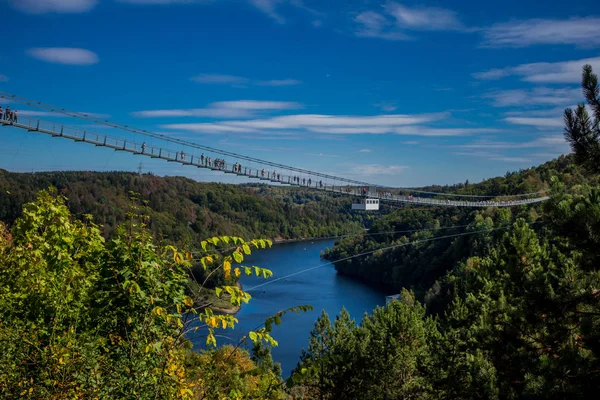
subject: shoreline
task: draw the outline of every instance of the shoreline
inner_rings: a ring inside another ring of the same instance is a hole
[[[233,315],[237,314],[241,309],[241,305],[239,306],[233,306],[232,304],[232,308],[228,309],[210,306],[211,310],[215,312],[224,314]],[[242,284],[238,282],[237,281],[236,286],[241,290],[243,290]]]

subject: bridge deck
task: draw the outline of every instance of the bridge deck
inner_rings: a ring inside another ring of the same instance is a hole
[[[382,202],[457,207],[510,207],[541,202],[549,199],[548,196],[524,199],[503,201],[468,201],[415,197],[379,191],[369,191],[365,194],[360,187],[343,185],[335,185],[321,184],[315,180],[310,182],[305,178],[273,173],[264,169],[241,167],[239,171],[235,171],[233,166],[224,162],[222,166],[217,167],[213,163],[208,163],[206,157],[203,159],[197,155],[185,154],[182,159],[180,152],[157,147],[149,146],[145,148],[139,143],[111,137],[106,135],[88,132],[84,130],[40,120],[33,121],[29,120],[25,123],[0,120],[0,126],[10,126],[32,132],[38,132],[56,137],[68,139],[78,142],[82,142],[121,151],[182,164],[240,176],[279,184],[304,187],[327,192],[338,193],[350,196],[377,198]]]

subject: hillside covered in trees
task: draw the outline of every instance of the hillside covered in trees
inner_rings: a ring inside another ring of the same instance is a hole
[[[469,210],[453,208],[423,209],[415,208],[402,208],[376,220],[366,236],[344,238],[324,254],[325,258],[331,260],[343,259],[349,256],[389,246],[405,244],[415,241],[422,242],[408,246],[400,246],[392,250],[376,252],[370,255],[337,263],[336,268],[338,272],[377,285],[381,285],[398,292],[404,287],[412,287],[423,295],[424,291],[460,261],[472,256],[482,255],[504,234],[502,229],[520,217],[531,224],[541,219],[544,213],[544,205],[539,205],[517,208],[493,208]],[[567,188],[577,191],[584,185],[597,186],[600,182],[597,176],[591,176],[575,163],[575,156],[571,154],[548,162],[537,167],[508,174],[504,176],[457,188],[457,193],[493,196],[503,193],[513,193],[537,191],[550,185],[552,177],[559,179]],[[474,231],[481,233],[460,236],[453,236]],[[541,225],[534,224],[533,229],[542,229]],[[440,240],[429,240],[438,237],[448,237]]]
[[[53,186],[68,198],[68,208],[78,217],[88,214],[94,215],[95,222],[102,226],[105,237],[115,232],[117,226],[125,221],[132,195],[147,203],[150,220],[150,229],[157,237],[173,244],[197,245],[202,238],[215,235],[234,235],[246,237],[266,237],[274,239],[292,239],[340,235],[351,232],[361,232],[364,226],[372,216],[350,212],[350,200],[296,188],[273,188],[262,185],[236,185],[212,183],[201,183],[182,177],[160,177],[149,174],[142,175],[124,172],[63,172],[11,173],[0,169],[0,221],[10,224],[20,215],[22,205],[33,200],[38,191]]]

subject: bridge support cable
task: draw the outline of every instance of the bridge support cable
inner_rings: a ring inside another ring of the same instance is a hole
[[[178,151],[161,146],[155,146],[101,134],[76,127],[70,127],[50,121],[31,120],[26,124],[9,121],[1,121],[3,125],[7,125],[69,139],[79,142],[91,143],[97,146],[111,148],[116,151],[125,151],[138,155],[142,155],[178,163],[265,181],[269,184],[273,183],[317,189],[328,192],[358,197],[366,197],[379,199],[383,202],[404,203],[438,206],[471,207],[504,206],[513,206],[547,200],[548,196],[540,196],[543,192],[503,196],[485,196],[429,192],[410,189],[388,187],[289,166],[210,147],[104,120],[93,116],[56,107],[0,91],[0,97],[38,108],[76,118],[180,146]],[[215,155],[233,157],[232,161],[213,156]],[[197,154],[197,150],[207,151],[207,155]],[[426,197],[414,197],[413,194],[426,194]],[[478,201],[469,201],[461,200],[469,198],[478,199]],[[184,152],[181,148],[194,149]],[[452,201],[448,197],[459,198]],[[486,198],[495,200],[481,200]]]
[[[464,236],[481,233],[488,233],[509,228],[513,225],[509,224],[500,227],[475,231],[464,232],[460,233],[436,237],[416,240],[411,242],[398,244],[380,248],[373,250],[357,254],[340,259],[321,264],[286,275],[249,288],[244,290],[248,292],[268,285],[287,278],[298,275],[320,268],[352,259],[369,255],[378,252],[385,251],[401,247],[404,247],[427,242]],[[536,224],[543,221],[534,222],[531,224]]]
[[[394,193],[378,190],[372,187],[343,185],[335,180],[331,186],[317,182],[313,175],[293,176],[266,170],[257,166],[255,171],[242,166],[236,169],[237,162],[232,165],[224,160],[217,164],[207,156],[203,157],[196,154],[185,154],[179,151],[161,147],[153,147],[148,148],[145,144],[102,134],[89,132],[84,129],[57,124],[51,121],[35,120],[29,120],[25,123],[2,120],[0,126],[9,126],[32,132],[36,132],[84,143],[153,158],[159,158],[167,161],[236,175],[242,177],[267,181],[269,185],[278,184],[303,187],[346,196],[378,198],[383,202],[458,207],[510,207],[535,203],[547,200],[547,196],[525,199],[500,201],[496,200],[480,200],[476,201],[456,200],[416,197],[409,195],[400,194],[403,189],[395,189],[401,192]]]

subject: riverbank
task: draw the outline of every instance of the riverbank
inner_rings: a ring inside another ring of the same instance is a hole
[[[213,311],[217,313],[227,314],[234,315],[240,311],[241,306],[236,306],[230,303],[231,296],[227,293],[223,292],[220,297],[217,296],[215,290],[207,288],[202,288],[197,305],[210,304],[209,308]],[[242,289],[242,285],[238,282],[237,284],[238,288]]]

